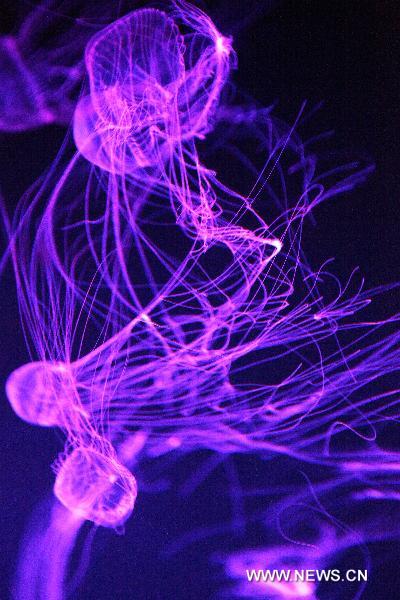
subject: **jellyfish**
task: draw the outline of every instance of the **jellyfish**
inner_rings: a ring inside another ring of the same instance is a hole
[[[163,12],[153,9],[143,9],[132,13],[101,31],[90,43],[86,51],[86,64],[90,74],[90,96],[83,98],[75,114],[74,135],[78,149],[93,162],[103,168],[115,169],[118,173],[134,171],[138,168],[156,167],[171,144],[172,132],[177,129],[173,87],[178,85],[184,73],[182,50],[183,40],[174,21]],[[92,148],[93,142],[97,143],[98,148]],[[110,73],[109,64],[114,65]]]
[[[51,364],[40,362],[32,362],[17,368],[8,378],[6,384],[6,393],[9,401],[14,411],[20,418],[29,423],[47,427],[57,426],[62,427],[63,421],[63,410],[69,410],[72,401],[67,397],[72,389],[68,382],[68,370],[61,364]]]
[[[202,449],[214,452],[220,459],[236,454],[256,456],[265,464],[282,455],[305,464],[354,473],[363,441],[376,468],[383,453],[371,451],[383,422],[399,418],[398,389],[385,381],[399,372],[399,314],[375,321],[361,316],[373,300],[397,289],[397,284],[368,290],[355,269],[343,285],[328,263],[312,267],[301,246],[308,218],[322,202],[354,188],[372,169],[351,164],[319,172],[316,155],[299,133],[307,117],[304,106],[292,126],[285,126],[268,111],[243,105],[226,106],[223,91],[236,60],[230,39],[221,35],[205,14],[182,0],[177,0],[164,10],[144,8],[127,14],[95,34],[86,47],[85,62],[88,80],[74,113],[73,131],[48,173],[23,196],[8,232],[23,325],[33,360],[10,375],[6,391],[14,410],[28,422],[60,427],[66,437],[65,450],[56,463],[55,496],[78,520],[118,529],[133,514],[137,491],[136,479],[125,463],[125,441],[143,439],[143,452],[155,462],[166,451],[182,455]],[[250,191],[232,189],[205,160],[201,146],[214,136],[232,150],[238,174],[252,182]],[[248,158],[237,140],[238,132],[261,148],[262,157]],[[339,445],[347,432],[353,435],[345,452]],[[292,593],[316,594],[313,586]]]
[[[136,482],[130,471],[121,465],[115,458],[95,449],[77,447],[71,453],[59,467],[54,487],[54,494],[73,514],[82,519],[88,520],[105,527],[116,527],[123,524],[133,511],[137,493]]]
[[[134,175],[139,169],[139,177],[150,177],[149,170],[157,176],[171,177],[170,169],[180,168],[186,153],[193,151],[190,142],[196,137],[202,137],[209,128],[210,119],[228,74],[232,50],[228,39],[221,35],[208,17],[187,2],[172,2],[173,10],[170,15],[158,9],[142,9],[133,12],[102,30],[90,40],[85,53],[85,62],[89,77],[89,93],[80,100],[74,115],[74,139],[79,150],[89,161],[112,173]],[[190,27],[196,33],[180,34],[178,22]]]

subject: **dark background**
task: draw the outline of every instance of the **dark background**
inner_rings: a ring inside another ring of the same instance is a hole
[[[400,10],[398,2],[381,0],[315,0],[269,1],[220,0],[206,3],[209,12],[223,33],[233,33],[240,67],[234,75],[235,83],[266,106],[277,100],[276,114],[288,123],[293,121],[304,98],[314,104],[325,102],[317,118],[323,129],[335,129],[336,135],[333,146],[349,158],[360,157],[375,163],[376,171],[362,187],[321,207],[317,212],[313,238],[306,243],[312,260],[318,261],[334,256],[346,275],[354,265],[359,265],[370,286],[398,280],[400,251],[398,246],[400,177],[399,172],[399,62]],[[160,557],[160,551],[179,534],[199,523],[218,520],[218,489],[203,489],[194,500],[177,503],[174,490],[161,496],[146,496],[140,501],[123,537],[101,530],[95,539],[92,562],[87,578],[75,598],[84,600],[143,599],[203,600],[213,598],[223,581],[217,568],[208,566],[208,555],[215,550],[211,541],[191,546],[186,552],[167,560]],[[14,417],[2,392],[0,406],[1,479],[0,484],[0,599],[8,598],[21,536],[32,509],[52,491],[53,475],[49,466],[62,446],[61,437],[53,431],[31,427]],[[53,127],[24,134],[0,136],[1,187],[10,211],[26,187],[51,163],[65,134],[61,128]],[[13,369],[27,360],[23,337],[21,333],[11,273],[1,281],[0,336],[0,376],[2,383]],[[382,559],[363,598],[379,600],[398,600],[400,586],[397,573],[400,549],[393,545],[383,545],[378,550]],[[385,299],[391,309],[398,309],[393,298]],[[191,471],[186,467],[181,478]]]

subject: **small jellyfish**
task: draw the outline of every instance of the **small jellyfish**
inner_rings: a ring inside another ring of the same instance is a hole
[[[60,363],[32,362],[15,369],[8,378],[6,384],[6,393],[9,401],[14,411],[20,418],[29,423],[46,427],[63,426],[64,412],[71,407],[71,388],[68,370],[64,364]]]
[[[96,449],[76,447],[61,465],[58,472],[54,486],[54,493],[58,500],[77,517],[92,521],[98,525],[113,528],[120,526],[128,519],[133,510],[137,494],[137,485],[134,476],[112,456],[104,454]]]

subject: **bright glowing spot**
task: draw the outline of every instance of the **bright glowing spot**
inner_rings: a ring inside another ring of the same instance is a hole
[[[228,55],[230,52],[230,46],[228,40],[222,36],[217,37],[216,45],[216,49],[218,54],[223,54]]]

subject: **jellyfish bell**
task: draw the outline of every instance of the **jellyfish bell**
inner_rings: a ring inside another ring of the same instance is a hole
[[[134,476],[115,458],[96,449],[83,447],[77,447],[72,452],[62,463],[57,475],[54,486],[54,493],[58,500],[75,515],[80,518],[91,521],[98,525],[113,528],[123,525],[132,513],[137,495],[137,485]]]
[[[64,422],[64,416],[71,406],[71,389],[69,372],[66,366],[62,363],[32,362],[20,367],[13,371],[6,381],[6,395],[15,413],[27,423],[48,427],[63,426]]]
[[[85,61],[89,79],[89,98],[83,98],[78,105],[74,119],[74,137],[78,148],[88,160],[110,172],[129,173],[142,168],[155,168],[162,172],[165,164],[176,156],[182,161],[181,144],[202,136],[210,129],[211,117],[230,69],[232,51],[230,40],[219,33],[211,21],[201,12],[183,2],[176,2],[171,16],[157,9],[141,9],[128,14],[95,35],[86,48]],[[181,34],[177,24],[190,29],[190,33]]]
[[[90,161],[117,172],[128,172],[136,168],[155,167],[166,159],[171,138],[178,137],[177,111],[174,102],[176,95],[175,89],[184,76],[183,39],[175,23],[163,12],[153,9],[142,9],[129,14],[101,31],[93,37],[86,50],[85,59],[89,77],[90,99],[83,99],[78,106],[74,121],[74,135],[78,147]]]
[[[118,125],[121,117],[120,106],[114,106],[103,93],[111,89],[119,89],[119,99],[132,109],[137,108],[138,103],[143,103],[146,93],[156,104],[156,97],[162,98],[168,90],[179,82],[184,75],[183,40],[175,23],[167,14],[159,10],[146,8],[132,12],[102,30],[92,38],[86,49],[85,60],[89,76],[90,90],[96,110],[103,119]]]

